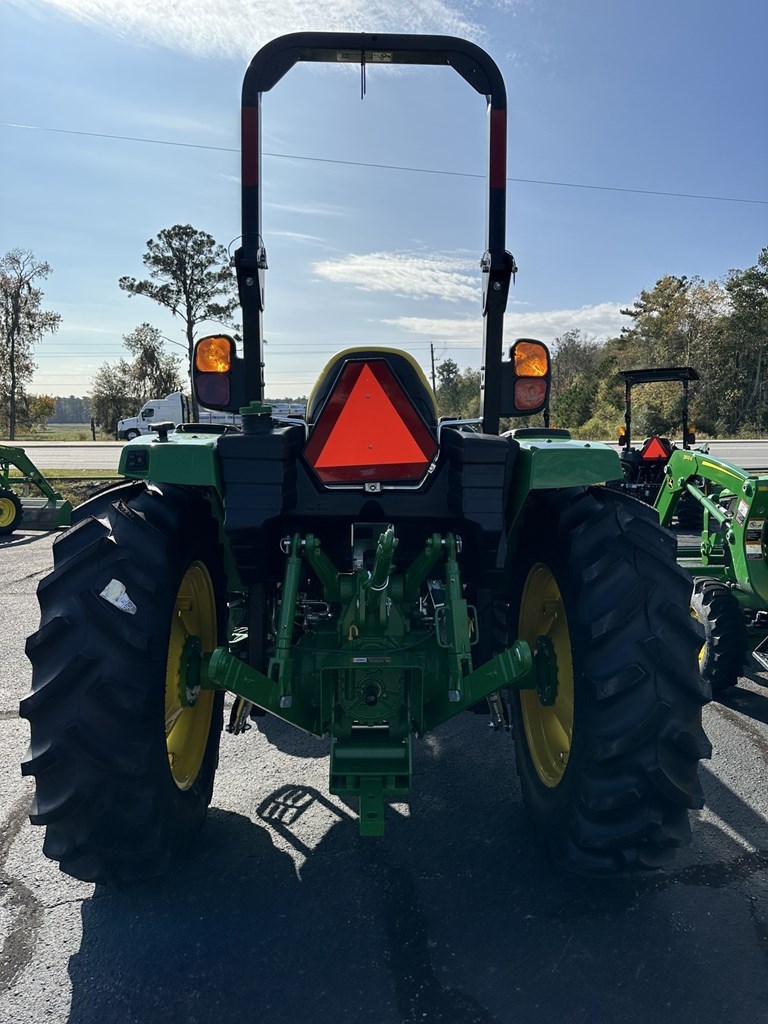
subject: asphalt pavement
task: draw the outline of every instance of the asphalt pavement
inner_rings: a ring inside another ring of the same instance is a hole
[[[708,806],[692,816],[693,840],[667,871],[633,881],[595,882],[561,874],[543,857],[530,831],[513,766],[513,742],[509,735],[491,733],[484,717],[466,713],[416,744],[413,798],[389,811],[385,838],[360,839],[354,807],[328,794],[326,746],[272,719],[240,738],[225,734],[212,806],[199,842],[185,863],[165,879],[124,889],[106,889],[65,877],[42,853],[43,830],[27,822],[34,784],[18,770],[28,740],[27,723],[17,718],[18,703],[31,683],[23,640],[37,626],[36,584],[51,564],[51,535],[22,531],[0,543],[0,1020],[4,1024],[221,1024],[257,1021],[261,1024],[519,1024],[676,1024],[768,1020],[768,688],[762,676],[744,680],[727,702],[705,707],[705,724],[715,752],[701,773]]]

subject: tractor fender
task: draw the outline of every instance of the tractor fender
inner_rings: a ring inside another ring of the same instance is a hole
[[[600,484],[621,477],[621,467],[618,453],[608,445],[600,442],[576,440],[566,436],[546,435],[543,431],[541,436],[521,437],[519,431],[514,433],[520,446],[515,467],[515,472],[510,491],[508,507],[508,535],[512,541],[521,514],[533,491]]]

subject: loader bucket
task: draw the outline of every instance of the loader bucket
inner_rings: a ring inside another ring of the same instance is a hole
[[[67,527],[71,525],[72,504],[68,501],[63,499],[52,499],[24,497],[21,500],[23,511],[23,523],[25,527],[43,530],[54,530],[60,527]]]

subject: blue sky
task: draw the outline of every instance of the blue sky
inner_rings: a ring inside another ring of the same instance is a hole
[[[378,0],[181,0],[167,7],[152,0],[0,0],[0,253],[21,246],[52,265],[43,304],[62,313],[62,328],[37,347],[33,392],[87,394],[96,367],[123,354],[121,337],[146,320],[181,342],[182,326],[153,303],[118,290],[120,275],[142,276],[146,240],[175,223],[190,223],[227,245],[239,235],[239,92],[248,59],[270,38],[295,30],[410,31],[463,35],[484,46],[500,66],[508,88],[509,118],[507,243],[521,267],[508,304],[507,335],[552,339],[575,326],[596,339],[616,334],[624,320],[618,311],[665,273],[714,278],[753,264],[768,241],[768,144],[764,71],[768,5],[758,0],[644,0]],[[368,68],[365,101],[356,69],[300,65],[264,97],[264,234],[269,260],[265,320],[268,395],[304,395],[333,351],[356,344],[392,344],[412,351],[427,370],[433,343],[436,356],[479,367],[481,339],[479,259],[484,247],[485,101],[449,68]],[[338,160],[457,172],[437,174],[344,165]]]

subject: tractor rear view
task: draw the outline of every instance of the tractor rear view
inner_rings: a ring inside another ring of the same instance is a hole
[[[668,438],[655,434],[647,437],[640,448],[632,446],[632,391],[635,386],[653,383],[681,382],[682,387],[681,420],[682,430],[682,450],[689,450],[696,439],[694,431],[689,421],[689,384],[700,379],[696,370],[690,367],[640,369],[620,371],[625,383],[625,424],[619,434],[620,456],[623,477],[613,485],[649,504],[654,503],[664,480],[665,468],[677,446]],[[677,507],[678,525],[684,528],[700,529],[702,521],[700,507],[686,495]]]
[[[484,707],[498,730],[512,729],[523,796],[537,832],[559,865],[594,874],[657,868],[689,837],[688,810],[702,805],[697,762],[710,751],[700,723],[706,692],[696,666],[701,632],[689,614],[690,578],[676,564],[674,537],[659,526],[654,510],[599,484],[620,474],[617,455],[607,447],[544,428],[499,433],[500,417],[537,414],[547,406],[550,374],[549,352],[534,339],[503,347],[503,319],[514,260],[505,247],[507,95],[497,66],[477,45],[451,37],[301,33],[275,39],[255,55],[243,86],[242,245],[234,257],[244,324],[242,352],[226,334],[200,339],[194,354],[193,383],[201,406],[241,414],[242,432],[171,432],[167,424],[125,446],[120,466],[127,482],[76,510],[74,527],[54,544],[54,570],[40,585],[41,624],[26,645],[33,668],[32,691],[21,704],[32,734],[24,771],[37,779],[32,821],[46,827],[44,851],[73,876],[105,883],[160,874],[184,851],[202,822],[211,797],[227,694],[229,743],[247,743],[249,719],[267,713],[330,742],[329,789],[358,802],[361,835],[382,835],[389,801],[406,799],[411,787],[413,741],[462,711]],[[309,399],[304,420],[279,421],[265,402],[262,374],[265,252],[261,220],[260,135],[262,98],[298,62],[447,65],[485,99],[489,129],[486,249],[481,259],[483,379],[480,431],[437,416],[433,394],[417,362],[405,352],[375,348],[350,349],[331,358]],[[502,778],[498,801],[510,798]]]

